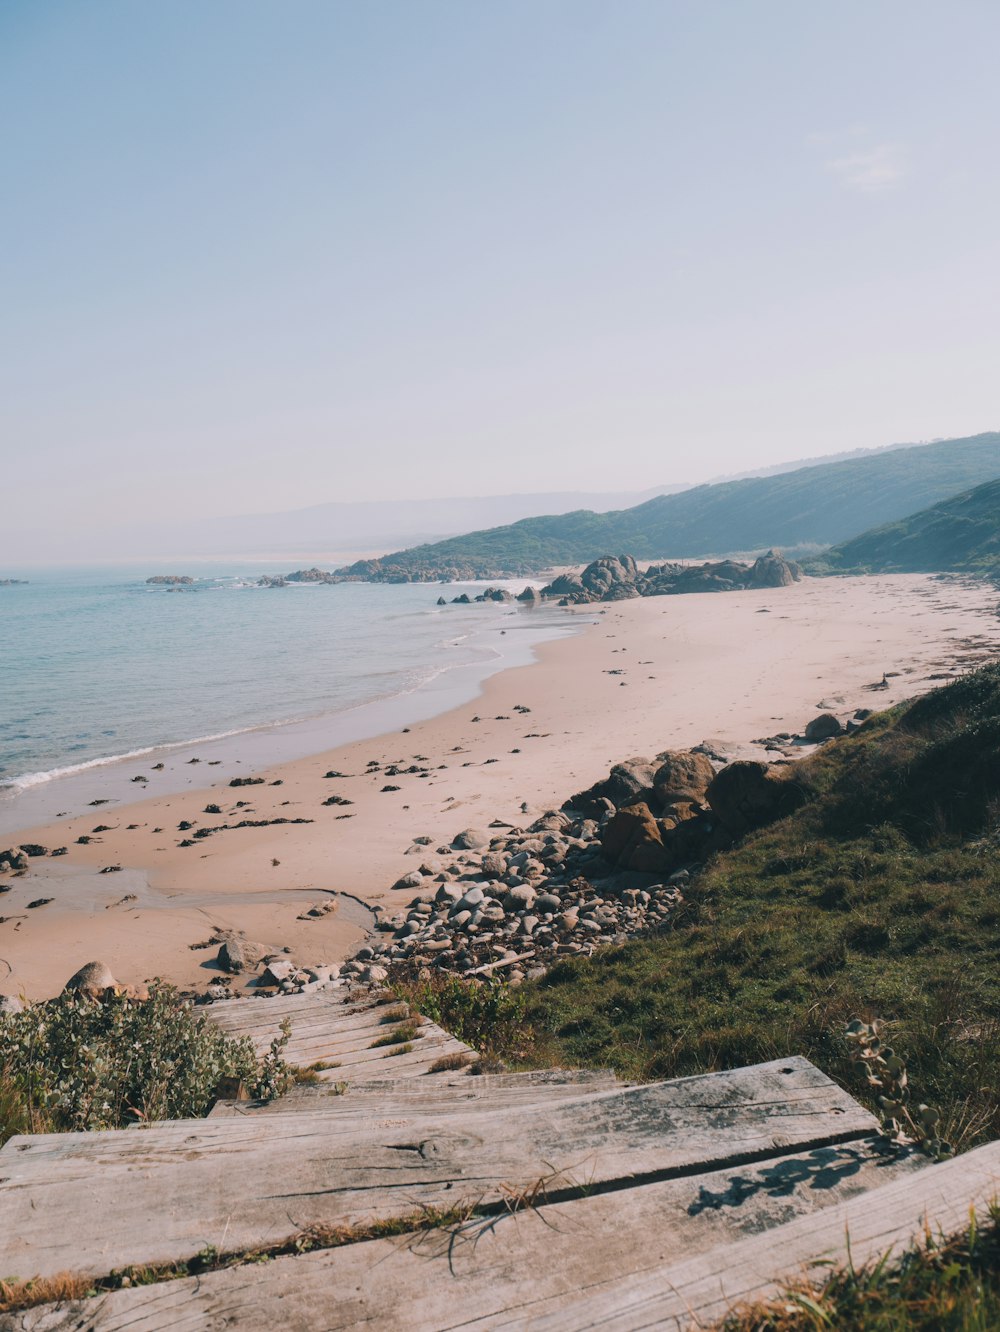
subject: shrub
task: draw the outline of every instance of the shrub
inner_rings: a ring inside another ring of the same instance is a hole
[[[146,1002],[117,997],[97,1002],[69,992],[0,1019],[0,1143],[16,1132],[118,1128],[139,1121],[203,1116],[211,1104],[220,1078],[239,1078],[258,1099],[269,1099],[282,1091],[290,1075],[281,1054],[288,1034],[279,1035],[260,1064],[248,1038],[234,1040],[192,1009],[171,987],[158,986]]]
[[[441,972],[433,972],[428,978],[416,980],[401,972],[393,977],[393,988],[411,1007],[481,1053],[493,1059],[532,1063],[541,1057],[538,1047],[539,1036],[526,1021],[526,999],[521,990],[496,979],[484,981],[467,980]]]

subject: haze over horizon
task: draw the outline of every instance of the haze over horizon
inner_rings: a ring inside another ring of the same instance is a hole
[[[20,497],[0,531],[0,557],[12,562],[22,537],[76,541],[89,532],[299,509],[319,503],[577,491],[634,492],[901,441],[960,436],[997,428],[1000,281],[995,224],[1000,198],[992,95],[1000,9],[970,0],[943,9],[898,1],[826,11],[781,0],[762,8],[635,0],[613,7],[587,0],[472,8],[450,0],[373,7],[302,0],[292,11],[256,0],[137,6],[106,0],[79,7],[13,0],[0,10],[0,112],[8,129],[0,150],[8,203],[0,219],[0,423],[6,493]]]

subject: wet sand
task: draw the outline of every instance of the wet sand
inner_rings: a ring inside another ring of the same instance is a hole
[[[2,845],[30,842],[69,849],[65,857],[33,859],[28,874],[0,879],[0,993],[55,994],[78,965],[104,959],[122,981],[138,982],[158,976],[201,990],[214,975],[214,949],[199,948],[214,927],[234,927],[307,965],[342,960],[366,932],[367,912],[340,893],[390,908],[413,897],[413,889],[393,891],[392,884],[465,827],[487,827],[494,818],[520,826],[606,774],[616,760],[709,741],[729,757],[771,757],[757,741],[782,731],[798,732],[821,709],[846,718],[858,707],[881,709],[995,657],[1000,648],[996,590],[985,584],[901,575],[804,581],[790,588],[647,599],[583,608],[584,632],[540,647],[537,663],[493,675],[475,701],[378,737],[275,766],[252,765],[264,783],[234,788],[227,784],[93,806],[86,814],[3,836]],[[307,823],[235,828],[240,819],[309,818]],[[298,919],[311,907],[334,899],[336,908],[318,918]],[[200,840],[194,834],[205,825],[224,829]],[[139,759],[133,775],[156,775]],[[352,803],[325,805],[332,795]]]

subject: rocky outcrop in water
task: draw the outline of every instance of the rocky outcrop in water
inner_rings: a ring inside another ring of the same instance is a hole
[[[156,575],[149,577],[145,580],[147,585],[172,586],[184,586],[191,585],[196,581],[193,577],[185,575]]]

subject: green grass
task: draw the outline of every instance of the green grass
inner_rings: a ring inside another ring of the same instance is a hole
[[[943,1111],[942,1135],[960,1147],[1000,1135],[1000,878],[998,867],[1000,788],[1000,667],[990,667],[911,704],[870,720],[858,733],[826,747],[797,773],[811,797],[801,810],[714,859],[690,888],[669,932],[580,960],[567,960],[522,990],[525,1019],[565,1062],[611,1067],[631,1078],[661,1079],[803,1054],[863,1099],[841,1031],[851,1018],[882,1019],[884,1036],[906,1060],[918,1098]]]
[[[883,1261],[855,1271],[850,1265],[831,1274],[819,1289],[793,1288],[769,1304],[738,1312],[722,1323],[723,1332],[881,1332],[991,1332],[1000,1326],[1000,1212],[994,1210],[987,1223],[946,1240],[931,1240],[892,1263]]]
[[[371,1042],[369,1048],[376,1048],[406,1043],[410,1043],[420,1035],[416,1021],[406,1021],[392,1030],[384,1033]]]

